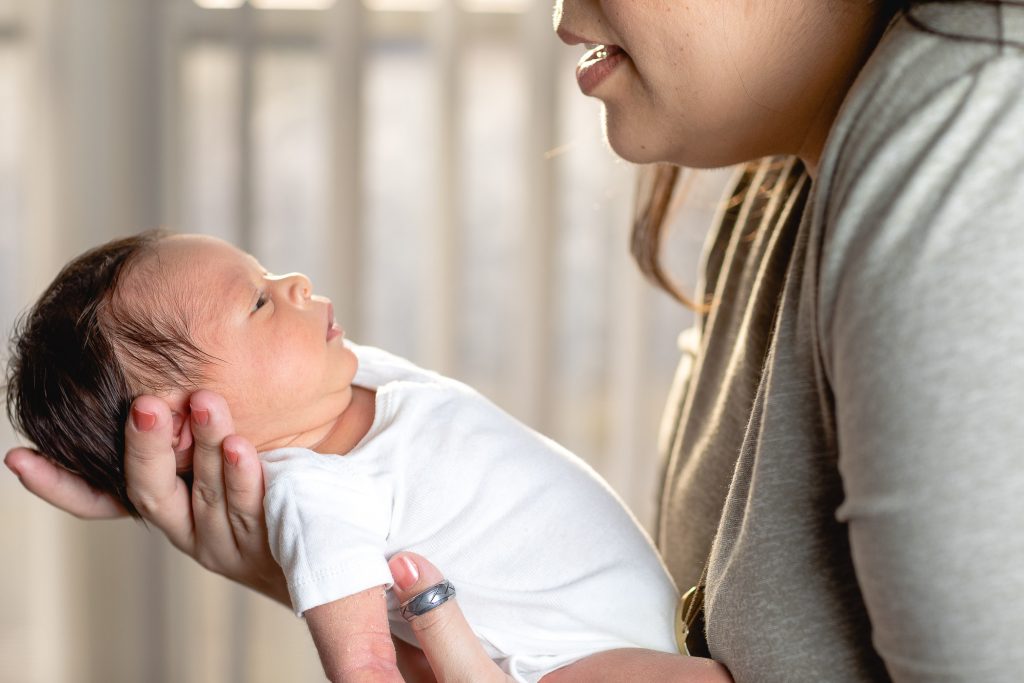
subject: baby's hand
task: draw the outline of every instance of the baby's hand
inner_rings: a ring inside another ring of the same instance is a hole
[[[332,683],[401,683],[403,679],[397,667],[395,649],[391,638],[387,615],[384,587],[378,586],[338,600],[307,610],[304,617],[320,656],[325,673]]]
[[[620,649],[596,653],[574,663],[543,676],[540,683],[594,683],[602,681],[669,681],[675,683],[732,683],[733,679],[725,667],[711,659],[684,656],[643,649]]]

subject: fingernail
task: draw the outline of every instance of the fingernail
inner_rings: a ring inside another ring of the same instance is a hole
[[[209,409],[192,409],[192,413],[193,418],[197,424],[204,426],[209,423]]]
[[[20,479],[22,474],[5,458],[4,463],[8,468],[12,472]]]
[[[224,448],[224,455],[225,459],[231,466],[237,465],[240,455],[236,450]]]
[[[418,569],[409,557],[403,555],[392,559],[389,564],[396,585],[402,590],[406,590],[412,587],[418,580],[419,576]]]
[[[155,424],[156,420],[156,415],[142,411],[135,407],[132,407],[132,417],[134,425],[137,431],[145,432],[151,430]]]

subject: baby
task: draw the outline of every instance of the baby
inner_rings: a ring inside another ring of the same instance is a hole
[[[673,621],[677,591],[647,537],[609,489],[581,460],[507,415],[470,388],[380,350],[347,342],[328,299],[314,295],[305,275],[270,275],[253,257],[220,240],[203,236],[144,233],[95,248],[69,263],[19,324],[8,374],[7,407],[11,422],[46,454],[97,488],[115,494],[131,513],[123,471],[123,428],[132,399],[143,392],[163,397],[174,410],[178,452],[190,445],[188,396],[199,387],[215,390],[228,401],[238,431],[260,450],[266,481],[265,507],[272,553],[284,570],[295,613],[392,584],[387,559],[402,549],[428,556],[457,588],[459,605],[488,655],[516,681],[532,681],[593,653],[622,647],[675,652]],[[386,606],[392,634],[415,645],[415,636],[389,593]]]

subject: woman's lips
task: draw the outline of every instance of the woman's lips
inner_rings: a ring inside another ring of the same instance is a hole
[[[576,72],[577,81],[582,92],[586,95],[591,95],[599,86],[628,56],[623,49],[615,45],[598,45],[585,53],[577,65]]]

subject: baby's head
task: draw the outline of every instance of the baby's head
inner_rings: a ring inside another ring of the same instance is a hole
[[[22,317],[13,336],[7,380],[7,411],[12,424],[58,464],[79,475],[96,489],[114,494],[131,513],[136,513],[127,496],[123,465],[124,429],[132,399],[143,393],[164,397],[174,413],[175,446],[179,452],[179,471],[191,465],[185,456],[191,442],[189,396],[200,387],[218,392],[229,402],[236,432],[250,439],[258,449],[313,443],[326,432],[348,404],[357,361],[344,345],[329,300],[312,295],[309,279],[297,273],[278,277],[267,273],[255,259],[227,243],[209,237],[151,232],[107,243],[81,255],[65,266],[32,309]]]

